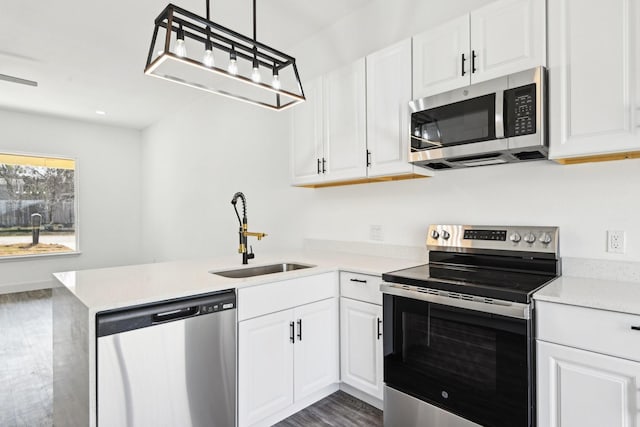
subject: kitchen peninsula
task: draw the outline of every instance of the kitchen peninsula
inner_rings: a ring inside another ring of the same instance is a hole
[[[286,262],[302,263],[313,267],[293,271],[236,279],[222,277],[211,272],[240,267],[237,257],[226,257],[57,273],[54,275],[62,285],[53,289],[54,353],[54,424],[59,425],[95,427],[97,423],[96,328],[96,314],[105,311],[231,289],[237,290],[261,285],[268,286],[278,283],[320,275],[331,278],[329,286],[338,297],[338,270],[377,276],[385,272],[421,264],[420,260],[389,258],[320,251],[304,252],[260,255],[260,259],[248,267]],[[238,296],[237,304],[240,311],[243,306],[242,295]],[[298,294],[303,295],[308,291],[302,286]]]

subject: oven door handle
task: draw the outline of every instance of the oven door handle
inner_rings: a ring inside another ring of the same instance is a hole
[[[508,317],[527,320],[531,318],[530,306],[527,304],[504,301],[499,304],[451,297],[440,294],[434,294],[420,291],[400,285],[391,283],[384,283],[380,285],[380,290],[385,294],[413,299],[444,305],[467,309],[482,312],[500,315]]]

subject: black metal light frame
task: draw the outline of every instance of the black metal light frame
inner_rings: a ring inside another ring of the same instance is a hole
[[[167,5],[155,21],[155,26],[145,68],[145,74],[221,95],[275,110],[282,110],[304,101],[305,97],[298,71],[296,65],[295,58],[261,43],[256,40],[256,0],[253,0],[253,39],[209,20],[209,4],[207,0],[207,19],[172,4]],[[201,62],[187,57],[182,57],[169,50],[173,34],[177,35],[179,31],[183,37],[202,43],[205,49],[210,47],[231,55],[234,51],[236,58],[246,60],[272,71],[274,77],[290,67],[297,82],[297,92],[275,88],[268,83],[256,82],[249,78],[239,74],[232,74],[227,69],[216,66],[208,66]],[[254,86],[257,90],[270,91],[273,96],[273,103],[260,101],[226,91],[212,88],[193,82],[189,82],[176,77],[154,73],[164,62],[172,60],[189,65]],[[154,51],[160,27],[167,30],[163,46],[163,52],[154,59]]]

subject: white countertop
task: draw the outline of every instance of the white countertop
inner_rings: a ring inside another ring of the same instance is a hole
[[[626,313],[640,314],[640,283],[606,280],[580,277],[562,276],[534,294],[534,300],[544,301]]]
[[[244,278],[227,278],[210,273],[210,271],[243,268],[240,255],[202,259],[64,272],[53,274],[56,278],[80,300],[90,311],[95,312],[205,293],[256,285],[339,270],[376,275],[386,272],[415,266],[422,263],[411,260],[358,255],[339,252],[315,251],[299,251],[294,253],[288,252],[269,254],[260,254],[245,267],[249,267],[286,262],[316,265],[315,267],[287,272]]]

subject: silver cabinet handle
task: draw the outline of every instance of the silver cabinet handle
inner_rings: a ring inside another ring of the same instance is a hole
[[[295,326],[293,321],[289,323],[290,331],[290,336],[289,338],[291,343],[295,343],[294,330]]]

